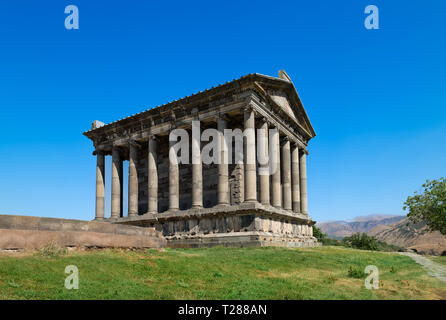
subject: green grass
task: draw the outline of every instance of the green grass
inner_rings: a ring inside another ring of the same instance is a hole
[[[437,256],[439,257],[434,257],[433,260],[434,261],[443,265],[446,266],[446,256]]]
[[[407,257],[393,253],[373,252],[337,247],[325,247],[306,249],[268,248],[218,248],[207,249],[178,249],[127,251],[122,250],[76,251],[58,256],[45,256],[40,253],[0,256],[0,299],[446,299],[446,285],[427,275],[425,270]],[[366,265],[376,265],[380,272],[380,288],[374,291],[365,289],[363,272]],[[66,290],[64,284],[66,275],[64,271],[67,265],[76,265],[79,270],[79,290]]]

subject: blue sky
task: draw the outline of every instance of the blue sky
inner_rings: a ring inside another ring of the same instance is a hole
[[[309,214],[318,221],[350,218],[367,214],[401,214],[403,201],[426,180],[445,176],[446,152],[446,43],[444,17],[446,1],[251,1],[90,1],[78,0],[39,1],[1,0],[0,8],[0,213],[83,219],[94,219],[95,167],[92,143],[82,135],[94,120],[110,122],[253,72],[276,76],[279,69],[285,69],[292,78],[317,134],[308,147]],[[379,7],[380,30],[364,29],[364,9],[369,3]],[[71,4],[79,6],[80,30],[66,30],[64,7]]]

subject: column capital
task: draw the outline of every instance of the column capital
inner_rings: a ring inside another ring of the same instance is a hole
[[[278,131],[279,135],[281,134],[281,130],[280,130],[278,125],[270,120],[267,120],[268,124],[268,127],[271,129],[276,129]]]
[[[132,139],[129,139],[128,142],[129,146],[132,146],[138,148],[136,149],[141,149],[142,147],[140,143]]]
[[[168,130],[173,130],[177,128],[178,124],[176,121],[177,120],[171,120],[170,123],[170,129]]]
[[[249,102],[249,103],[242,107],[243,112],[254,112],[254,115],[257,115],[257,111],[256,110],[251,102]]]
[[[259,125],[262,126],[265,124],[269,127],[273,126],[272,125],[271,121],[267,118],[266,117],[262,117],[257,121],[259,121]]]
[[[290,142],[290,138],[287,136],[282,136],[280,139],[280,143],[283,144],[284,144],[288,142]]]
[[[148,136],[147,140],[149,141],[151,140],[158,141],[159,139],[157,135],[152,133],[151,132]]]
[[[199,121],[201,120],[200,117],[199,111],[197,107],[196,107],[191,110],[191,114],[193,118],[193,121]]]
[[[300,149],[300,147],[297,141],[293,140],[291,140],[291,148],[295,149],[296,148]]]
[[[215,120],[217,123],[220,119],[221,120],[228,122],[229,120],[229,119],[226,114],[227,113],[221,112],[220,112],[215,116]]]

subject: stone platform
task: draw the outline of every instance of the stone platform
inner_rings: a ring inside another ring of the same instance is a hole
[[[169,247],[207,247],[220,245],[241,247],[250,246],[275,246],[298,247],[310,247],[319,245],[312,233],[312,227],[315,223],[308,216],[269,206],[263,205],[257,202],[236,205],[220,206],[215,206],[211,208],[194,208],[187,210],[177,210],[160,213],[109,219],[105,219],[111,223],[148,227],[152,227],[163,234]]]
[[[73,247],[124,248],[159,248],[166,247],[167,242],[161,233],[152,228],[143,228],[132,226],[121,225],[104,222],[73,220],[63,219],[8,215],[0,215],[0,249],[7,250],[38,249],[52,242],[56,242],[59,246]]]

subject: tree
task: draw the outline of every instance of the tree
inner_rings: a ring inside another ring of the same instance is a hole
[[[359,234],[361,233],[356,233],[349,236],[351,237],[346,237],[343,239],[343,243],[348,247],[365,250],[378,250],[378,243],[375,237],[371,236],[369,236],[365,233]]]
[[[409,220],[414,223],[421,222],[425,222],[430,231],[439,231],[444,235],[446,235],[446,178],[441,178],[437,180],[427,180],[422,186],[422,191],[420,192],[415,191],[414,196],[409,196],[404,204],[403,209],[409,211],[408,216]]]
[[[317,238],[319,240],[317,241],[321,241],[325,240],[326,236],[322,231],[322,230],[314,225],[313,228],[313,236]]]

